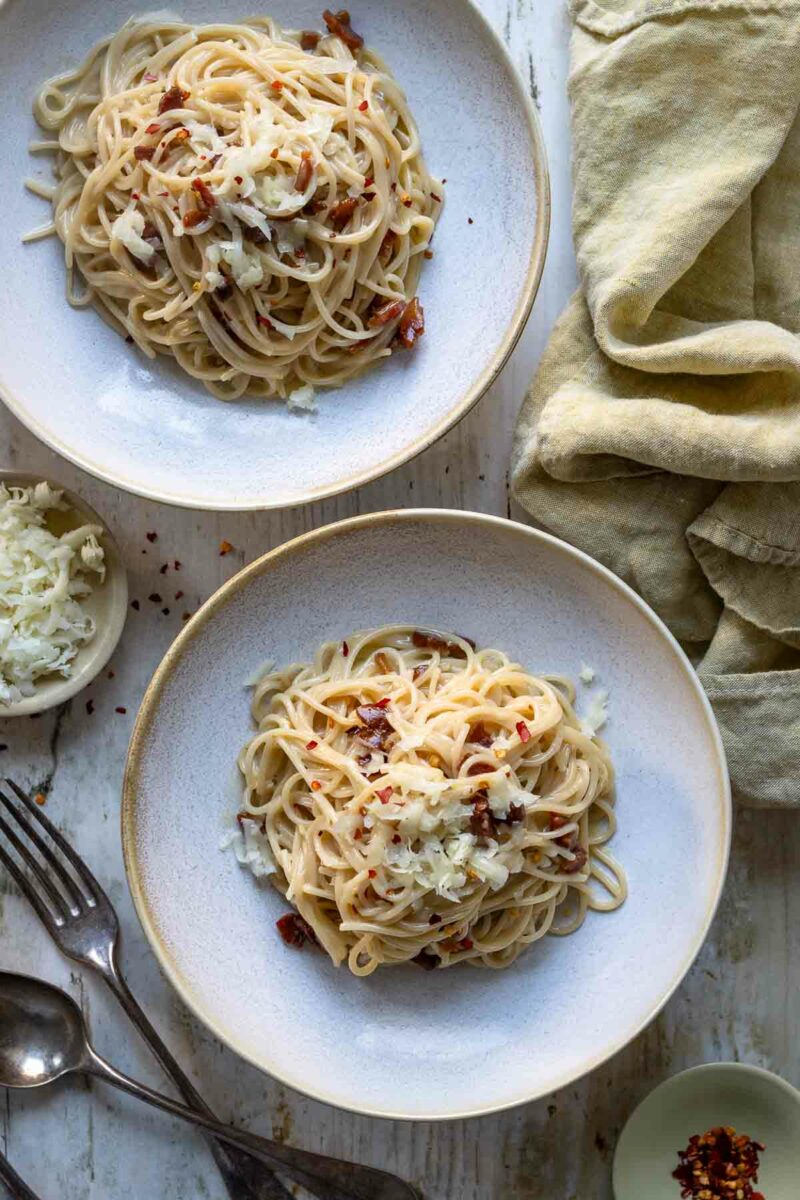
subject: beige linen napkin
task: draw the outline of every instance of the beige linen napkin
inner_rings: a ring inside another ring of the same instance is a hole
[[[721,725],[736,797],[750,806],[800,806],[800,120],[800,3],[795,0],[601,0],[574,0],[571,76],[574,182],[574,234],[582,287],[558,322],[520,416],[511,468],[516,498],[539,523],[597,557],[634,587],[667,623],[694,661]]]

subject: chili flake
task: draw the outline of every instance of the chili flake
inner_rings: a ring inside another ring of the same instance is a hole
[[[46,803],[46,797],[43,793],[39,792],[35,794],[34,799],[35,803],[40,806],[44,806]]]
[[[321,790],[322,784],[317,780],[313,780],[310,785],[312,790],[317,791]]]
[[[316,740],[310,740],[306,745],[306,750],[312,750],[318,747],[318,743]]]
[[[145,534],[146,538],[149,542],[153,543],[157,540],[158,536],[157,532],[152,531]]]
[[[124,715],[127,713],[127,708],[123,706],[117,706],[114,711],[119,714]]]
[[[678,1152],[680,1165],[671,1173],[681,1186],[681,1197],[700,1200],[764,1200],[763,1194],[753,1190],[752,1183],[758,1182],[759,1152],[763,1152],[764,1146],[744,1134],[737,1134],[734,1128],[726,1126],[713,1128],[701,1135],[692,1136],[686,1149]]]
[[[219,547],[219,552],[220,556],[224,556],[231,552],[234,548],[232,544],[226,540],[222,540]]]
[[[531,740],[531,733],[529,728],[523,721],[519,721],[515,727],[522,743],[524,744]]]

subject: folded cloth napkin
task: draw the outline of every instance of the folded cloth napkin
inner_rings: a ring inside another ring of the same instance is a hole
[[[574,235],[582,287],[559,320],[519,417],[511,468],[515,496],[537,522],[598,558],[635,588],[671,628],[694,662],[722,729],[735,795],[743,805],[800,807],[800,120],[800,0],[572,0],[571,94],[574,174]]]

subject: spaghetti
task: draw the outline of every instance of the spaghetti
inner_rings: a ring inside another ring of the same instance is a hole
[[[255,686],[253,714],[259,730],[241,753],[239,765],[244,778],[244,803],[238,819],[250,856],[294,905],[303,923],[296,932],[311,931],[337,965],[346,959],[353,974],[367,975],[381,965],[413,960],[429,968],[463,962],[497,968],[508,966],[525,947],[549,932],[567,934],[578,928],[588,909],[611,910],[627,895],[624,873],[604,848],[615,827],[612,793],[613,769],[603,743],[583,729],[571,706],[572,687],[563,678],[536,678],[495,648],[478,650],[467,640],[395,625],[322,645],[313,662],[266,674]]]
[[[29,180],[30,189],[53,203],[53,222],[28,234],[28,240],[56,232],[64,244],[70,304],[91,305],[150,357],[166,353],[222,400],[251,395],[282,397],[301,407],[313,407],[313,388],[338,386],[400,347],[412,348],[424,331],[424,314],[415,290],[442,203],[442,187],[429,174],[422,157],[418,131],[403,92],[379,56],[364,48],[346,13],[325,12],[327,33],[285,32],[269,17],[195,27],[160,14],[128,21],[114,37],[97,45],[79,68],[44,83],[34,105],[36,120],[56,138],[31,145],[33,150],[55,152],[56,187]]]

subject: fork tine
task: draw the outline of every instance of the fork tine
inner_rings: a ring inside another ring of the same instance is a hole
[[[42,827],[68,860],[93,899],[107,901],[107,894],[86,864],[66,839],[30,797],[12,779],[6,778],[2,781],[13,791],[31,815]]]
[[[3,846],[0,843],[0,860],[23,894],[32,906],[48,931],[55,937],[56,927],[51,913],[36,891],[31,885],[29,880]]]
[[[28,849],[2,817],[0,817],[0,831],[7,839],[34,875],[54,906],[56,915],[62,922],[68,918],[69,912],[65,899],[57,890]],[[13,861],[7,851],[0,846],[5,864],[28,899],[36,906],[33,897],[37,896],[42,907],[46,907],[31,880]]]
[[[14,805],[0,788],[0,802],[6,810],[15,820],[18,826],[43,857],[47,866],[58,878],[66,895],[67,906],[80,912],[85,909],[87,902],[81,895],[74,882],[54,853],[15,805]],[[6,836],[15,839],[15,847],[24,858],[30,868],[43,883],[47,879],[47,885],[52,889],[52,883],[36,859],[4,822]]]

